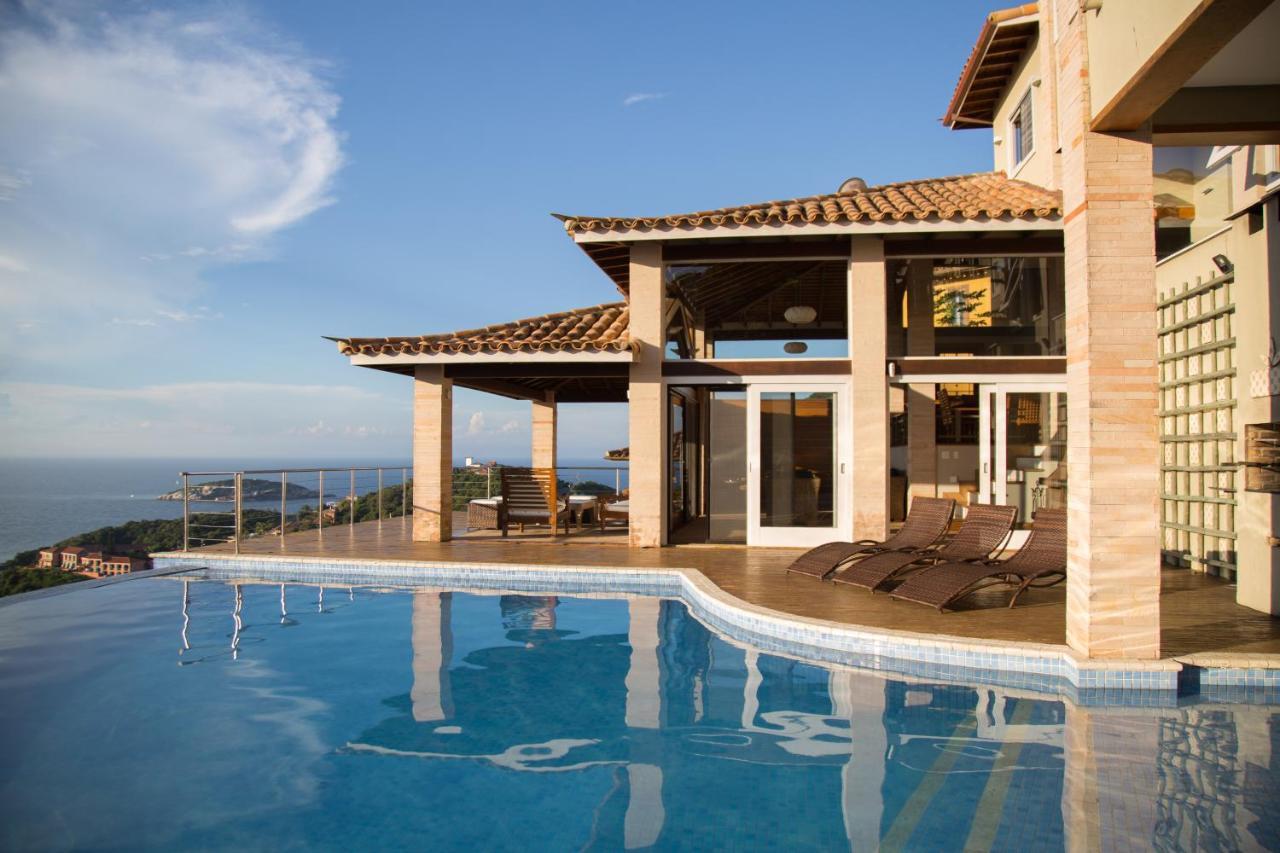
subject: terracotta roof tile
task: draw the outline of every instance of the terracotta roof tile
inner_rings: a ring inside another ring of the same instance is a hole
[[[339,351],[345,355],[460,354],[490,353],[543,353],[569,351],[619,352],[629,350],[631,345],[628,330],[628,309],[625,302],[617,302],[534,317],[477,329],[414,337],[352,338],[337,340]]]
[[[773,201],[683,214],[649,217],[575,217],[558,215],[570,234],[597,231],[625,231],[661,228],[711,228],[728,225],[807,224],[895,221],[956,220],[1007,217],[1030,219],[1061,215],[1061,194],[1026,182],[1008,179],[1003,172],[990,172],[890,184],[863,189],[782,201]]]
[[[1001,26],[1013,21],[1038,14],[1038,3],[1026,3],[1021,5],[992,12],[986,17],[981,31],[962,70],[942,122],[947,126],[958,129],[989,126],[994,116],[995,95],[985,99],[983,103],[969,110],[964,109],[966,98],[975,79],[981,74],[988,50]],[[1011,32],[1007,47],[1021,51],[1025,48],[1039,24],[1029,24]],[[1012,75],[1014,69],[1010,67],[1004,72],[991,75],[993,81],[1006,82]],[[961,115],[972,111],[974,115]],[[1006,56],[1004,62],[1009,63]]]

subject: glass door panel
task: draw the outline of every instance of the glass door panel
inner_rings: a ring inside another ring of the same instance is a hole
[[[1060,386],[1003,383],[982,385],[980,421],[981,445],[980,452],[981,502],[1012,505],[1018,508],[1015,537],[1010,544],[1016,546],[1021,544],[1037,510],[1044,507],[1065,508],[1067,497],[1067,396]]]
[[[1066,508],[1066,394],[1061,392],[1035,391],[1008,391],[1004,393],[1004,429],[1003,442],[1005,502],[1018,507],[1018,528],[1029,529],[1035,511],[1042,507]]]
[[[765,545],[808,545],[846,537],[848,524],[841,521],[841,515],[852,517],[844,506],[846,461],[842,459],[839,438],[843,393],[831,387],[793,387],[751,387],[748,416],[749,473],[749,543]]]
[[[714,389],[710,391],[708,408],[709,426],[708,450],[709,454],[707,492],[710,542],[743,543],[747,541],[747,393],[744,388],[732,389]]]
[[[686,408],[684,396],[672,391],[669,396],[669,458],[668,462],[669,482],[669,507],[668,512],[669,530],[673,531],[684,525],[688,520],[686,509],[687,503],[688,469],[686,450]]]

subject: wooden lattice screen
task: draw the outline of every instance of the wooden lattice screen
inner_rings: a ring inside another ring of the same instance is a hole
[[[1230,578],[1235,578],[1236,444],[1236,355],[1234,331],[1234,278],[1227,275],[1177,287],[1162,293],[1158,301],[1161,449],[1161,499],[1162,549],[1166,562]]]

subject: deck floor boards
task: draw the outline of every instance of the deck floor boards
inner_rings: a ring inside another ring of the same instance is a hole
[[[574,530],[569,536],[552,537],[541,531],[504,538],[489,530],[441,543],[412,542],[407,521],[392,519],[273,537],[260,537],[242,542],[241,554],[421,561],[507,563],[513,566],[560,565],[639,568],[687,568],[699,570],[725,591],[750,603],[784,613],[870,627],[988,639],[1050,643],[1065,643],[1065,586],[1027,592],[1015,609],[1006,608],[1008,592],[990,589],[969,597],[958,611],[944,613],[855,588],[843,587],[784,572],[798,550],[751,548],[739,546],[686,546],[636,550],[625,546],[625,531]],[[1163,573],[1162,614],[1163,657],[1211,653],[1280,654],[1280,619],[1235,604],[1235,585],[1189,570],[1166,568]],[[202,550],[225,553],[233,549],[221,544]]]

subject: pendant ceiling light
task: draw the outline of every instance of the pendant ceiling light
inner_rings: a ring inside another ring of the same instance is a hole
[[[816,319],[817,311],[813,307],[804,305],[796,305],[787,308],[784,313],[784,317],[786,321],[795,325],[803,325],[811,323]]]

